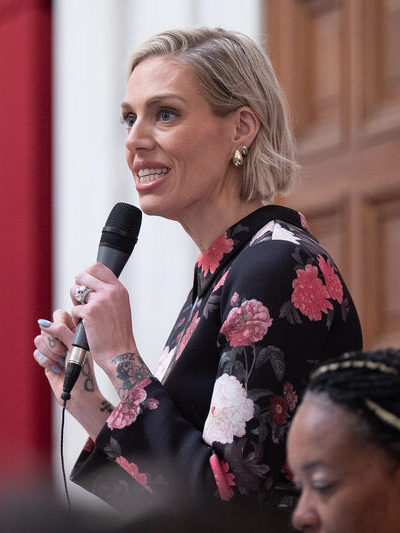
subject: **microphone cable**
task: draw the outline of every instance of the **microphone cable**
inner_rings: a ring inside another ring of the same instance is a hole
[[[64,436],[65,416],[66,404],[67,400],[64,398],[62,409],[61,432],[60,452],[61,456],[61,462],[63,479],[65,492],[68,504],[68,510],[71,514],[72,509],[67,483],[65,468],[64,457]]]

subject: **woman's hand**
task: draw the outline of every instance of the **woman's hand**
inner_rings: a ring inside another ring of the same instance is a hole
[[[128,292],[111,270],[100,263],[96,263],[85,271],[77,276],[75,281],[77,285],[82,285],[91,290],[84,300],[83,305],[75,299],[76,286],[71,288],[71,296],[75,305],[71,313],[76,324],[82,318],[90,350],[94,360],[105,372],[122,400],[130,389],[143,379],[151,377],[151,373],[139,355],[134,340]]]
[[[83,285],[92,290],[86,297],[83,305],[77,302],[75,295],[76,286],[71,288],[71,296],[74,306],[71,312],[75,323],[82,319],[92,355],[97,364],[108,374],[112,369],[111,361],[121,354],[137,352],[132,329],[131,313],[128,293],[126,289],[110,269],[100,263],[95,263],[84,272],[76,276],[76,285]]]
[[[41,325],[41,333],[34,340],[36,348],[33,355],[35,359],[43,368],[58,403],[62,405],[61,395],[63,388],[65,366],[68,361],[75,329],[72,317],[65,311],[58,310],[53,313],[53,322],[48,322],[48,327]],[[92,359],[88,351],[85,363],[78,379],[71,393],[71,398],[66,405],[67,410],[75,417],[88,432],[94,440],[112,410],[112,406],[102,395],[98,387],[94,372]],[[42,324],[47,322],[41,320]]]

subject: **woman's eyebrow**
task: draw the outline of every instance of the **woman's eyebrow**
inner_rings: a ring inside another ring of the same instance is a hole
[[[305,463],[302,467],[302,469],[308,472],[311,471],[313,471],[320,467],[325,467],[327,466],[326,463],[321,460],[317,460],[319,461],[314,461],[307,463]]]
[[[146,106],[150,106],[158,103],[164,100],[169,99],[176,99],[180,100],[185,103],[187,103],[187,101],[182,97],[176,94],[172,93],[167,93],[165,94],[157,95],[153,97],[146,101]],[[121,103],[121,107],[125,109],[132,109],[131,105],[127,102],[122,101],[124,102]]]

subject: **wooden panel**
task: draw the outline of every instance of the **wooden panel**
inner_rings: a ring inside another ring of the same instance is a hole
[[[363,59],[362,92],[361,96],[362,106],[362,123],[363,133],[367,136],[385,133],[393,133],[394,130],[400,131],[400,61],[399,57],[400,43],[400,0],[383,0],[379,2],[375,0],[364,0],[360,14],[363,21],[362,29],[363,49]]]
[[[342,3],[334,0],[299,0],[295,2],[286,0],[272,0],[270,6],[272,18],[288,16],[286,31],[282,28],[282,39],[288,39],[293,57],[290,68],[280,73],[284,86],[294,86],[295,90],[287,92],[291,108],[296,110],[294,121],[300,154],[306,156],[337,147],[344,143],[348,128],[348,103],[347,99],[348,63],[346,56],[345,43],[338,38],[346,32],[346,20]]]
[[[372,347],[393,346],[400,346],[400,207],[400,189],[389,196],[368,198],[365,202],[364,209],[365,232],[364,237],[364,249],[365,275],[364,294],[365,322],[368,333],[367,343]]]
[[[328,252],[334,259],[344,277],[347,269],[347,263],[345,243],[346,231],[346,224],[347,216],[345,206],[344,205],[324,208],[317,211],[307,211],[306,217],[309,223],[311,231]]]
[[[297,140],[300,148],[298,158],[303,167],[300,185],[286,198],[286,204],[303,212],[309,221],[311,230],[331,254],[338,265],[355,301],[362,324],[365,349],[400,345],[400,262],[400,0],[268,0],[268,13],[269,53],[276,68],[295,118]]]

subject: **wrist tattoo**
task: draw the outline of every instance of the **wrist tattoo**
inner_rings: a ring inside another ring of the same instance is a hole
[[[111,414],[113,410],[113,406],[107,401],[105,400],[101,402],[100,412],[104,412],[106,411]]]
[[[82,375],[85,377],[84,386],[84,390],[88,392],[93,392],[94,390],[94,381],[91,370],[89,365],[86,361],[81,371]]]
[[[139,355],[134,353],[126,353],[118,356],[111,361],[116,365],[117,377],[121,382],[118,392],[122,399],[129,391],[132,387],[144,379],[151,377],[151,373]]]

